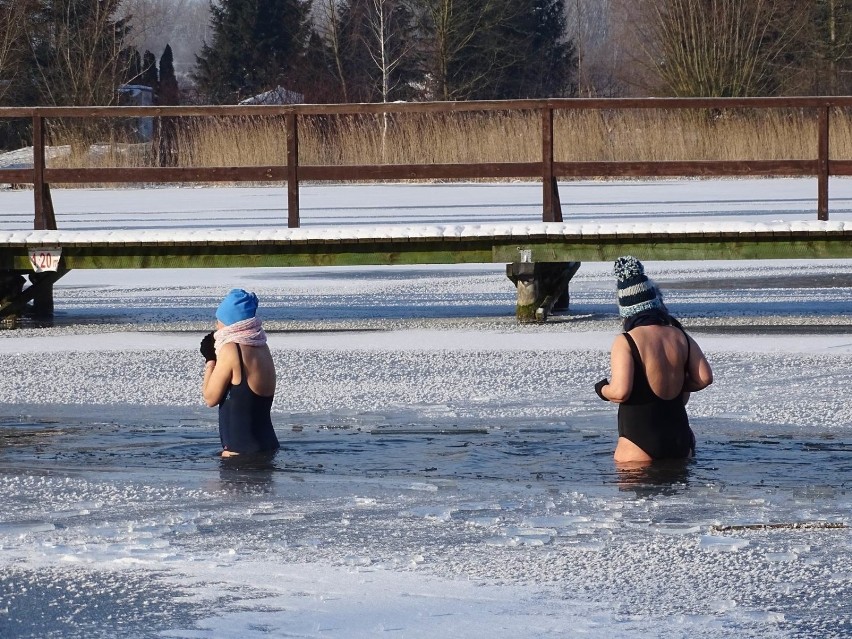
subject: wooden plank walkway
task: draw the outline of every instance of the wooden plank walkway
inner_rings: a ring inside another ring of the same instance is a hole
[[[518,262],[525,250],[528,262],[609,261],[620,255],[634,253],[646,260],[707,260],[852,258],[852,222],[814,220],[771,224],[738,222],[698,222],[691,224],[573,224],[551,223],[525,224],[396,226],[230,231],[192,231],[170,230],[123,232],[119,231],[17,231],[0,233],[0,269],[31,271],[30,255],[41,248],[60,247],[65,269],[132,268],[187,268],[380,265]]]

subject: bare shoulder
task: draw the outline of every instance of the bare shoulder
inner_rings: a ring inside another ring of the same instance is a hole
[[[612,346],[613,349],[620,348],[629,348],[628,339],[627,341],[626,333],[620,333],[615,336]]]
[[[217,354],[217,364],[236,362],[238,357],[237,352],[237,344],[230,342],[223,345],[219,350]]]
[[[693,336],[688,333],[684,332],[684,333],[689,343],[693,348],[692,348],[691,352],[695,352],[696,355],[703,355],[701,348],[697,341]]]

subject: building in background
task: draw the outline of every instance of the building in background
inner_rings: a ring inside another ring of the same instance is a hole
[[[154,103],[154,92],[152,88],[144,85],[127,84],[119,86],[119,106],[152,106]],[[152,141],[154,133],[154,121],[152,117],[139,117],[133,119],[132,127],[140,141]]]

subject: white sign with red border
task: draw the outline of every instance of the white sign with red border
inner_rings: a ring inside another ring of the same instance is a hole
[[[58,270],[62,250],[61,247],[34,247],[29,249],[29,258],[33,269],[36,273],[52,271],[54,272]]]

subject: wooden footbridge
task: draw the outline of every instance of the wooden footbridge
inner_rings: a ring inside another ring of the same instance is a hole
[[[604,261],[632,252],[647,260],[688,260],[852,257],[852,223],[829,221],[829,175],[852,175],[852,160],[832,160],[829,156],[829,123],[852,106],[852,98],[765,98],[749,99],[539,100],[535,101],[394,104],[197,107],[0,108],[0,118],[31,118],[34,153],[32,168],[0,169],[0,182],[34,185],[33,229],[0,232],[0,315],[17,315],[30,300],[39,314],[53,313],[52,285],[65,271],[80,268],[182,268],[468,263],[506,262],[508,275],[518,287],[519,319],[546,318],[581,261]],[[798,109],[813,112],[816,135],[813,159],[711,161],[571,162],[554,159],[554,112],[580,109],[609,110],[650,108],[724,111],[735,109]],[[518,110],[541,114],[541,159],[531,162],[333,166],[301,165],[299,159],[299,122],[301,118],[345,114],[499,112]],[[741,222],[665,224],[565,224],[556,179],[600,177],[816,176],[815,220],[767,225]],[[151,117],[172,122],[184,117],[278,117],[287,131],[287,163],[283,166],[237,167],[195,167],[51,168],[46,161],[46,121],[51,119]],[[512,178],[542,181],[542,223],[530,224],[379,226],[348,228],[300,228],[299,185],[305,182]],[[227,182],[285,182],[288,188],[282,227],[263,230],[144,231],[128,232],[118,228],[87,231],[57,229],[50,184]]]

